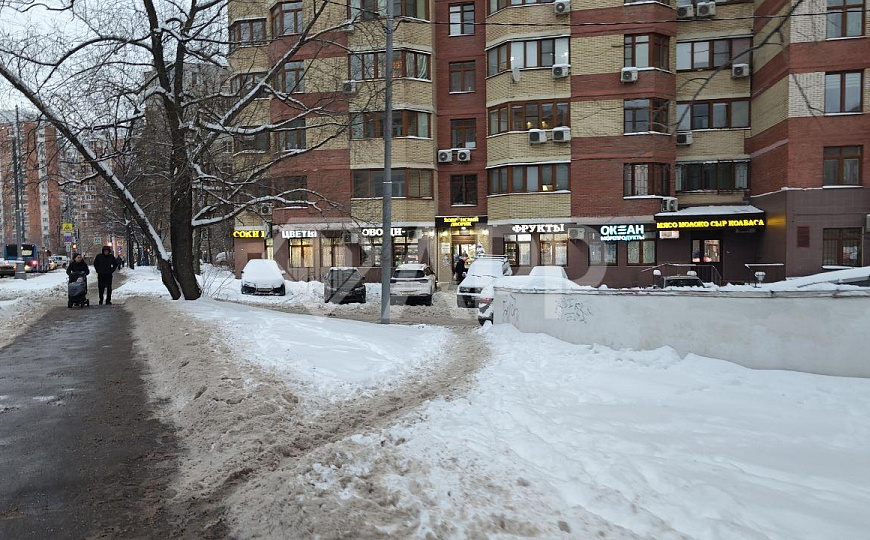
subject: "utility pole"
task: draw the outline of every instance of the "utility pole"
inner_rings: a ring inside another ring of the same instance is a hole
[[[13,168],[15,199],[16,229],[17,257],[15,272],[15,279],[27,279],[23,257],[22,253],[23,249],[23,212],[21,198],[22,171],[21,157],[20,123],[18,106],[16,106],[15,131],[15,136],[13,146]]]
[[[385,84],[384,148],[384,167],[382,237],[381,276],[381,324],[390,324],[390,282],[392,274],[392,198],[392,177],[391,164],[393,104],[392,86],[393,82],[393,56],[394,4],[393,0],[387,0],[386,5],[387,16],[386,21]]]

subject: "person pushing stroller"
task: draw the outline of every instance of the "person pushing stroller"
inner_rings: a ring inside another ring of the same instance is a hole
[[[83,306],[89,305],[87,298],[87,277],[90,271],[81,254],[75,254],[72,261],[67,267],[66,272],[69,278],[68,293],[68,307],[72,308],[74,305]]]

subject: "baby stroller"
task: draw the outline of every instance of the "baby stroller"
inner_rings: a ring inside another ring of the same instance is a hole
[[[82,272],[71,272],[69,278],[70,280],[68,286],[68,308],[71,308],[75,306],[84,307],[89,306],[89,301],[87,297],[87,281],[86,274]]]

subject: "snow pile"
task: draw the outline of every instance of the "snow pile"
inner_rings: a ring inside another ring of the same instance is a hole
[[[219,328],[220,338],[231,346],[239,359],[282,374],[291,385],[300,384],[309,394],[345,399],[369,389],[386,387],[415,371],[443,360],[442,354],[451,332],[443,328],[422,325],[410,326],[383,326],[360,322],[290,314],[257,308],[216,302],[209,298],[198,301],[179,304],[180,309]]]
[[[156,266],[139,266],[134,269],[125,268],[120,270],[116,275],[121,274],[124,279],[124,283],[113,290],[113,296],[117,298],[137,296],[147,296],[171,298],[165,286],[161,280],[161,274]]]
[[[61,291],[65,291],[68,278],[65,272],[59,270],[42,274],[28,274],[27,280],[20,280],[9,277],[0,279],[0,299],[9,300],[24,297],[31,299],[53,295]]]
[[[334,489],[344,498],[365,497],[366,493],[341,491],[348,481],[345,468],[371,471],[365,479],[395,490],[396,506],[414,509],[420,520],[414,537],[535,536],[550,538],[739,538],[743,539],[864,538],[870,524],[870,459],[870,380],[828,377],[781,371],[753,371],[727,362],[690,355],[681,359],[671,348],[640,352],[569,344],[544,335],[522,334],[507,325],[486,328],[493,358],[466,399],[439,400],[423,408],[416,423],[385,430],[380,436],[361,436],[345,440],[343,463],[312,469],[305,478],[321,490]]]

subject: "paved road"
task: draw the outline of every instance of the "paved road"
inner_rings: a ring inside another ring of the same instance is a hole
[[[175,537],[179,532],[164,502],[169,499],[167,485],[174,472],[178,447],[171,428],[153,418],[142,379],[143,362],[135,356],[130,316],[122,305],[96,306],[96,290],[92,290],[92,307],[70,311],[64,305],[52,309],[27,332],[0,352],[0,539],[111,537]]]

